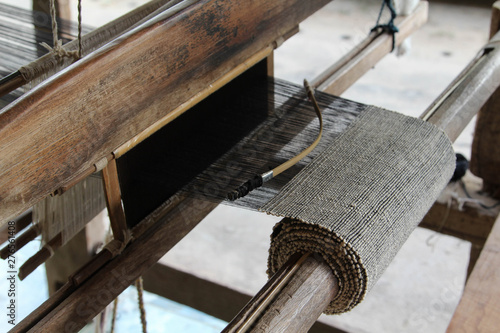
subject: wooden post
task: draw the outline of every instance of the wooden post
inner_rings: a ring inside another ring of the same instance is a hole
[[[500,308],[500,216],[499,216],[486,243],[477,263],[466,285],[465,290],[458,306],[447,330],[448,333],[463,332],[463,333],[482,332],[497,332],[500,325],[500,318],[498,315]]]
[[[65,1],[55,0],[56,12],[58,17],[66,20],[70,20],[71,18],[71,10],[69,5],[71,1]],[[50,13],[50,0],[33,0],[33,7],[32,5],[33,11],[35,11],[42,12],[48,14]]]
[[[483,179],[483,189],[494,197],[500,199],[500,144],[500,88],[498,88],[480,110],[477,118],[472,148],[470,168],[474,174]],[[493,5],[490,35],[492,38],[500,29],[500,0]]]

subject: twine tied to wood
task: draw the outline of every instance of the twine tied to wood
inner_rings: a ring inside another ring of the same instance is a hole
[[[80,59],[82,54],[82,46],[81,35],[82,29],[81,0],[78,0],[78,38],[79,46],[78,50],[72,51],[68,51],[63,47],[62,42],[58,37],[58,29],[56,11],[55,4],[55,0],[50,0],[50,13],[52,22],[53,48],[43,41],[40,45],[47,49],[50,52],[54,53],[61,59],[65,57],[72,58],[76,61]]]

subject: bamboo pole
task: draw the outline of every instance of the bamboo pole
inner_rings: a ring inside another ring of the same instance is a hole
[[[443,129],[451,141],[455,141],[458,136],[473,117],[485,103],[500,85],[500,32],[498,32],[480,52],[477,56],[447,88],[431,105],[421,116],[421,118],[434,124]]]

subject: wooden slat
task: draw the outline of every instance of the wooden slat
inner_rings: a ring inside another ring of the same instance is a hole
[[[497,333],[500,326],[500,318],[498,315],[500,311],[500,216],[496,221],[491,233],[484,247],[472,273],[466,285],[464,293],[455,313],[448,328],[447,332],[451,333],[460,332],[468,332]]]
[[[419,226],[468,241],[478,246],[482,246],[486,240],[490,232],[495,220],[495,216],[483,214],[480,210],[467,206],[460,210],[455,202],[449,207],[445,204],[435,203],[419,225]]]
[[[0,116],[0,224],[4,223],[89,168],[95,163],[178,106],[187,101],[249,57],[266,47],[328,2],[327,0],[294,1],[234,1],[221,3],[214,0],[186,0],[105,47],[88,58],[78,62],[6,109]]]
[[[127,225],[121,199],[120,187],[119,182],[116,162],[113,158],[102,171],[103,177],[104,189],[106,197],[106,201],[109,217],[114,239],[124,242],[126,238]]]

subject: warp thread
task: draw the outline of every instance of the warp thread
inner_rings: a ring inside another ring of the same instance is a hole
[[[62,48],[69,52],[78,52],[81,48],[81,53],[80,58],[94,51],[115,38],[132,29],[149,18],[160,9],[170,8],[183,0],[155,0],[142,6],[95,30],[82,36],[79,40],[75,40],[65,44]],[[26,82],[31,82],[37,79],[44,79],[58,72],[73,63],[73,57],[58,57],[52,52],[30,63],[20,67],[19,71]],[[39,83],[38,80],[35,84]]]
[[[61,234],[63,245],[84,228],[87,223],[105,208],[105,197],[102,183],[102,179],[95,177],[87,177],[86,179],[77,184],[61,195],[57,195],[52,197],[48,197],[34,205],[33,210],[33,218],[34,224],[39,225],[41,229],[42,239],[45,244],[58,235]]]
[[[114,333],[116,321],[117,315],[118,301],[118,297],[116,297],[113,303],[113,310],[112,315],[111,326],[110,333]]]

